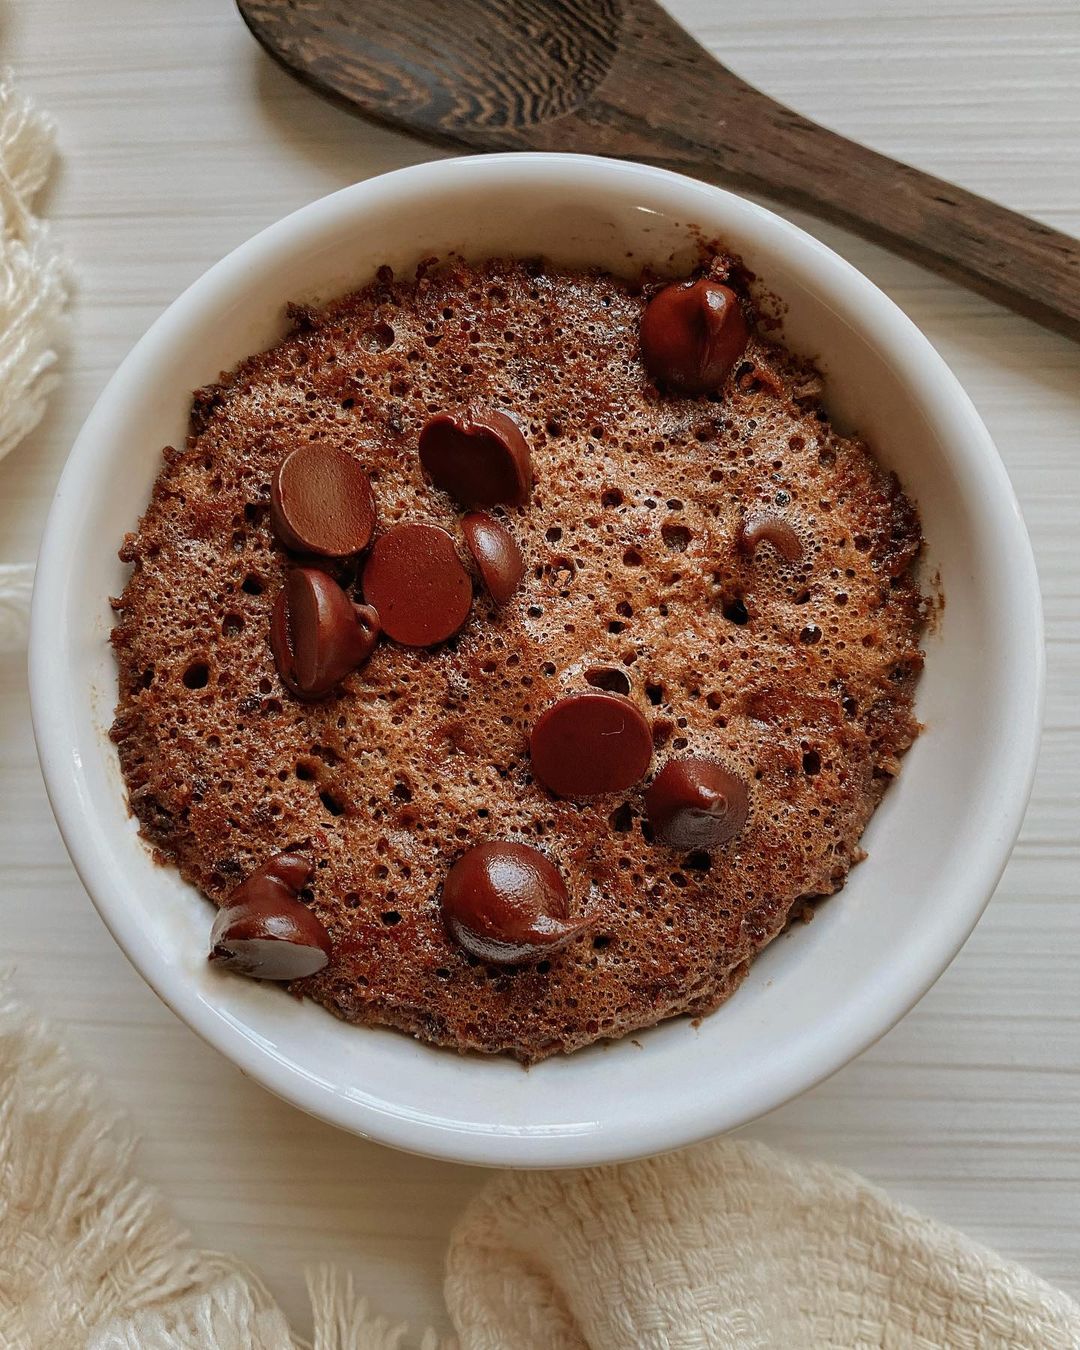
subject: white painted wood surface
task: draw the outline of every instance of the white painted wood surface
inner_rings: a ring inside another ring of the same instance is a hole
[[[812,1093],[752,1128],[759,1138],[846,1164],[1080,1295],[1080,842],[1080,544],[1080,349],[838,231],[800,218],[882,285],[931,336],[972,395],[996,438],[1022,499],[1041,567],[1048,628],[1049,702],[1042,762],[1024,833],[993,904],[960,958],[918,1008],[873,1050]],[[214,260],[267,223],[328,190],[434,154],[423,144],[358,122],[297,86],[258,52],[226,0],[12,0],[0,10],[0,56],[58,120],[62,160],[45,205],[79,275],[65,382],[38,432],[0,467],[0,562],[30,558],[66,448],[108,375],[155,315]],[[304,1117],[245,1080],[161,1007],[113,945],[73,875],[49,812],[32,748],[22,658],[0,658],[0,856],[5,860],[0,957],[13,959],[22,992],[59,1022],[143,1130],[142,1172],[167,1192],[201,1244],[237,1251],[260,1269],[299,1327],[304,1327],[303,1262],[331,1257],[349,1265],[387,1313],[442,1323],[440,1262],[451,1223],[484,1174],[372,1147]],[[676,14],[744,76],[826,124],[1074,233],[1080,233],[1080,9],[1070,0],[758,0],[752,5],[678,0]],[[988,725],[1010,713],[988,708]]]

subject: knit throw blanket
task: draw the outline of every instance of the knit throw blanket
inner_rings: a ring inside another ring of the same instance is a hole
[[[46,1029],[17,1000],[6,977],[0,977],[0,1346],[21,1350],[327,1350],[777,1350],[1076,1350],[1080,1345],[1080,1306],[1023,1269],[895,1203],[853,1174],[786,1156],[752,1143],[724,1141],[624,1167],[573,1172],[498,1174],[469,1206],[453,1234],[447,1261],[446,1301],[457,1339],[443,1344],[431,1331],[416,1336],[370,1313],[348,1277],[325,1268],[309,1273],[314,1341],[298,1339],[258,1277],[233,1258],[193,1249],[162,1198],[134,1176],[134,1134]],[[0,457],[38,421],[52,377],[53,343],[64,301],[63,269],[29,203],[48,170],[50,130],[0,75]],[[21,641],[29,568],[0,568],[0,647]]]

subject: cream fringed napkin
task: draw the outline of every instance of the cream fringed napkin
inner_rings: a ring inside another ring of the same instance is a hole
[[[67,292],[65,268],[44,224],[31,210],[33,200],[46,181],[53,153],[53,132],[51,123],[13,88],[10,72],[0,70],[0,460],[40,421],[47,397],[56,380],[54,347],[61,327]],[[33,570],[29,564],[0,564],[0,651],[13,649],[23,638]]]
[[[582,1172],[498,1174],[467,1209],[451,1238],[445,1296],[461,1350],[968,1350],[1076,1350],[1080,1345],[1080,1306],[1030,1273],[892,1201],[851,1173],[780,1154],[759,1145],[724,1140],[650,1161]],[[0,983],[0,1345],[27,1350],[293,1350],[301,1345],[257,1277],[231,1258],[193,1250],[160,1197],[133,1177],[131,1128],[103,1105],[99,1091]],[[418,1340],[369,1313],[348,1279],[324,1269],[309,1276],[317,1350],[440,1350],[430,1331]]]
[[[1023,1269],[894,1203],[853,1174],[806,1162],[748,1143],[718,1141],[700,1148],[616,1169],[496,1176],[469,1207],[451,1239],[445,1295],[462,1350],[967,1350],[1079,1350],[1080,1306]],[[0,1346],[20,1350],[297,1350],[302,1346],[258,1278],[233,1258],[194,1250],[158,1195],[132,1176],[133,1133],[0,979]],[[62,267],[29,203],[43,181],[51,152],[51,131],[0,75],[0,458],[38,421],[52,379],[53,343],[66,295]],[[430,1331],[417,1340],[370,1313],[348,1278],[323,1268],[309,1277],[316,1350],[440,1350]],[[0,650],[22,638],[31,569],[0,567]]]

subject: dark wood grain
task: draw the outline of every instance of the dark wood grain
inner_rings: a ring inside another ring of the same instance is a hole
[[[260,43],[296,76],[365,115],[445,143],[477,149],[538,149],[584,152],[646,160],[696,172],[722,172],[729,181],[836,222],[1073,338],[1080,338],[1080,241],[845,139],[774,101],[729,71],[682,30],[654,0],[379,0],[236,0],[243,17]]]

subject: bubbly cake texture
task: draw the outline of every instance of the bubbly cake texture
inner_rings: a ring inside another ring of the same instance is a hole
[[[290,987],[353,1022],[390,1025],[431,1043],[534,1060],[719,1006],[738,987],[753,956],[817,899],[835,892],[862,855],[858,839],[918,729],[911,707],[926,609],[913,569],[923,541],[915,508],[862,442],[831,427],[816,372],[758,331],[720,393],[691,399],[659,390],[641,363],[638,329],[653,283],[502,259],[475,266],[451,259],[398,281],[385,268],[372,284],[321,309],[292,307],[290,335],[195,395],[187,446],[167,449],[147,512],[120,552],[134,568],[115,610],[120,699],[112,734],[142,835],[219,907],[251,871],[282,850],[302,849],[315,866],[302,896],[334,940],[330,964]],[[471,571],[458,506],[424,478],[417,452],[419,430],[432,415],[475,403],[510,411],[528,436],[537,481],[528,504],[494,510],[520,543],[527,570],[510,602],[497,607],[477,579],[471,617],[446,644],[417,651],[383,640],[367,663],[321,702],[299,702],[281,685],[268,642],[270,615],[290,561],[269,530],[271,478],[284,455],[303,442],[346,449],[369,470],[378,506],[377,536],[398,521],[428,522],[450,531]],[[466,848],[496,838],[533,844],[559,865],[575,912],[596,911],[595,923],[547,959],[499,969],[470,956],[447,935],[438,903],[444,877]],[[594,686],[629,693],[649,719],[655,751],[649,776],[629,792],[578,802],[553,797],[530,773],[529,730],[556,698]],[[710,853],[679,853],[653,837],[642,807],[647,785],[672,754],[713,756],[749,786],[749,817],[741,833]],[[802,560],[789,562],[769,543],[740,548],[741,523],[768,510],[782,516],[803,542]],[[728,278],[733,264],[716,256],[711,274]]]

